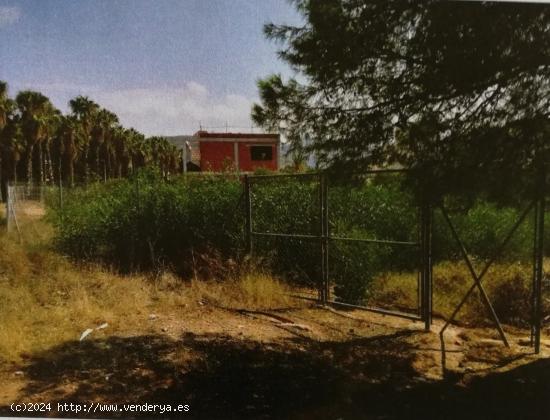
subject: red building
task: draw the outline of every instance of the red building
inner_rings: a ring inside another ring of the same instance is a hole
[[[221,171],[230,167],[242,172],[248,172],[253,171],[258,168],[264,168],[272,170],[279,170],[280,155],[280,136],[276,134],[230,133],[214,133],[203,131],[199,131],[195,135],[198,140],[200,155],[200,167],[201,171]]]

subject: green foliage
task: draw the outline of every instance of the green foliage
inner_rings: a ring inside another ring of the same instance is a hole
[[[303,21],[299,25],[269,24],[264,27],[267,38],[277,41],[280,47],[279,56],[299,73],[298,77],[285,80],[279,75],[271,75],[258,82],[260,102],[252,107],[252,117],[256,123],[268,129],[283,127],[294,148],[301,149],[306,138],[313,140],[302,151],[314,153],[321,167],[354,172],[395,162],[433,175],[423,187],[438,197],[447,192],[483,190],[493,192],[496,198],[528,191],[523,174],[549,162],[550,150],[547,139],[550,128],[547,115],[550,80],[547,57],[550,52],[550,9],[545,5],[500,2],[426,1],[400,1],[295,0],[294,4]]]
[[[521,211],[517,208],[496,206],[496,204],[484,201],[476,201],[467,208],[451,209],[449,217],[469,254],[480,260],[486,260],[497,254],[502,243],[515,224],[519,220]],[[532,256],[533,240],[533,218],[528,216],[518,228],[507,245],[502,251],[502,258],[509,261],[517,260],[529,261]],[[434,257],[438,260],[455,260],[460,258],[460,250],[454,240],[451,231],[438,210],[435,214],[434,229]]]
[[[170,181],[163,180],[160,174],[148,170],[127,180],[112,181],[106,184],[96,184],[86,188],[77,188],[65,195],[63,207],[55,209],[52,219],[57,229],[57,245],[70,255],[99,260],[118,266],[125,271],[153,268],[160,264],[168,265],[180,273],[188,273],[194,269],[191,262],[196,256],[213,251],[224,257],[232,256],[236,249],[242,249],[242,231],[244,226],[240,200],[242,187],[238,181],[215,177],[189,177],[185,183],[181,178]]]
[[[62,250],[76,257],[98,260],[120,267],[124,271],[149,270],[161,265],[169,266],[182,275],[209,274],[208,260],[201,257],[208,254],[221,261],[239,260],[244,256],[245,238],[244,196],[242,182],[227,176],[189,176],[168,181],[155,171],[147,171],[131,178],[65,191],[63,208],[58,208],[59,198],[53,195],[49,200],[55,209],[51,215],[57,229],[57,243]],[[379,175],[357,180],[352,184],[333,183],[328,187],[329,227],[332,239],[329,243],[329,268],[336,298],[346,303],[365,304],[373,294],[371,282],[383,272],[415,272],[419,266],[419,246],[361,242],[360,239],[418,242],[419,220],[418,206],[400,176]],[[270,271],[299,286],[316,287],[321,277],[320,212],[319,207],[320,197],[319,184],[315,175],[296,177],[258,177],[251,181],[253,232],[302,235],[297,238],[267,236],[254,238],[254,253]],[[451,219],[475,263],[489,259],[498,249],[501,242],[519,217],[520,210],[510,207],[500,207],[484,200],[465,204],[455,199],[447,201]],[[512,238],[499,261],[529,261],[532,256],[532,217],[528,217]],[[434,262],[460,260],[460,252],[438,209],[434,224]]]

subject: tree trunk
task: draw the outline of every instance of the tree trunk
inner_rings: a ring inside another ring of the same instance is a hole
[[[26,158],[26,169],[27,185],[30,187],[32,183],[33,175],[33,157],[34,145],[30,145],[28,148]]]
[[[38,146],[38,153],[39,173],[39,180],[40,180],[39,184],[43,186],[45,178],[44,163],[44,157],[42,141],[39,141]]]
[[[47,181],[52,182],[54,182],[54,171],[51,154],[50,146],[50,142],[46,142],[45,149],[46,147],[45,154],[45,161],[47,169],[46,177]]]
[[[70,179],[69,179],[71,188],[72,187],[74,187],[74,161],[72,158],[69,162],[69,175]]]
[[[89,147],[87,144],[84,148],[83,156],[84,170],[84,181],[86,185],[88,184],[89,180],[89,174],[90,176],[89,170],[88,157],[89,151]]]

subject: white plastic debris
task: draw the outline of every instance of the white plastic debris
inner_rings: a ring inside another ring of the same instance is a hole
[[[100,330],[108,327],[108,323],[104,323],[99,326],[97,328],[96,326],[96,330]]]
[[[80,338],[80,342],[81,341],[85,338],[91,333],[94,332],[92,331],[94,330],[89,328],[85,330],[82,334]]]

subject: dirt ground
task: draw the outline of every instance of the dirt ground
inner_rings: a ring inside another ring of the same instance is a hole
[[[295,307],[263,312],[220,308],[206,301],[194,308],[181,308],[181,312],[165,315],[143,315],[143,328],[123,335],[110,335],[109,327],[97,330],[81,341],[73,340],[39,354],[26,355],[20,364],[0,367],[0,415],[14,415],[8,405],[13,402],[150,403],[190,404],[190,412],[174,417],[211,419],[274,418],[289,419],[488,418],[503,419],[548,418],[550,411],[550,340],[544,339],[542,356],[533,355],[524,331],[508,331],[512,348],[506,349],[492,329],[462,330],[453,326],[446,334],[444,359],[438,332],[442,322],[434,321],[433,332],[424,332],[422,324],[362,311],[345,311],[299,304]],[[45,415],[67,417],[88,417],[82,414],[54,412]],[[104,417],[116,417],[119,413],[108,413]]]

